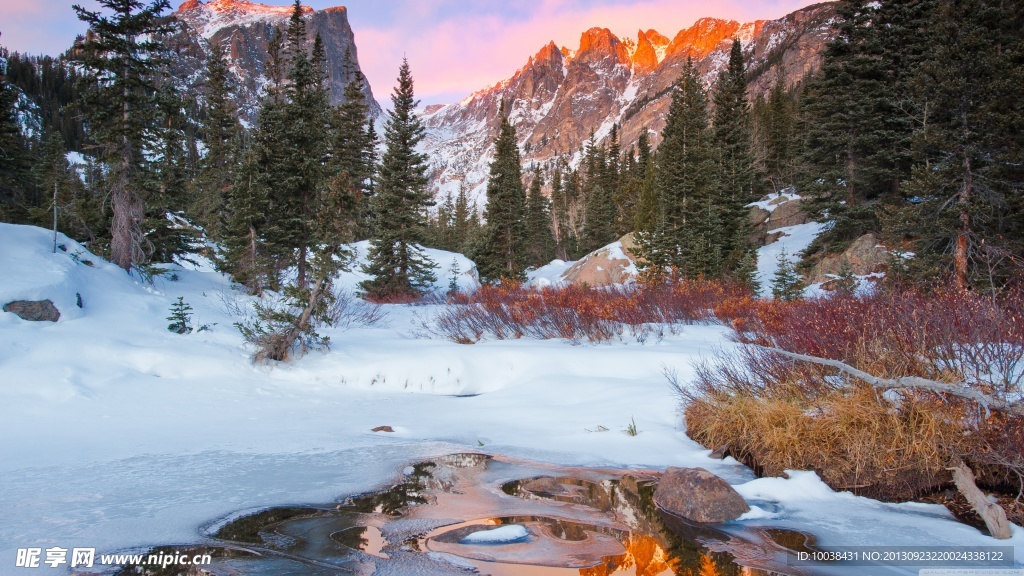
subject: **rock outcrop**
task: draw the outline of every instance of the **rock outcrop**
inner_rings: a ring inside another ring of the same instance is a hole
[[[768,245],[775,241],[782,233],[777,231],[782,228],[806,223],[810,221],[809,216],[802,207],[800,197],[791,194],[779,193],[766,196],[750,207],[748,220],[751,226],[750,242],[760,246]]]
[[[636,248],[632,233],[623,236],[619,241],[594,251],[582,258],[565,271],[562,276],[563,280],[574,285],[585,285],[591,287],[599,287],[626,283],[635,278],[637,271],[635,263],[637,259],[635,252]]]
[[[814,266],[809,274],[810,284],[823,283],[823,288],[828,289],[828,284],[844,267],[848,267],[851,273],[861,276],[887,271],[891,256],[889,250],[881,244],[875,235],[869,233],[858,238],[841,254],[830,254],[825,256]]]
[[[221,47],[225,52],[229,70],[236,86],[234,96],[243,119],[251,123],[255,120],[261,94],[267,83],[268,42],[279,29],[284,31],[292,11],[292,6],[270,6],[239,0],[187,0],[170,17],[174,30],[164,40],[172,52],[172,74],[181,85],[182,92],[202,95],[205,59],[215,45]],[[341,6],[317,10],[307,7],[303,9],[309,43],[319,34],[324,43],[328,69],[328,80],[332,104],[342,103],[345,86],[358,74],[364,82],[364,94],[371,106],[371,114],[377,116],[381,112],[359,67],[354,35],[348,20],[346,7]],[[351,58],[352,65],[346,64],[346,55]]]
[[[50,299],[38,301],[13,301],[8,303],[3,306],[3,310],[17,315],[22,319],[28,321],[38,321],[57,322],[60,317],[60,312]]]
[[[718,523],[734,520],[751,509],[746,502],[725,480],[702,468],[679,468],[669,467],[661,477],[654,495],[654,501],[663,510],[691,521],[703,523]]]

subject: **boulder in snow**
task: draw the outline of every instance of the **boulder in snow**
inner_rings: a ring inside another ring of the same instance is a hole
[[[777,204],[775,208],[771,213],[766,223],[768,232],[781,228],[795,225],[807,223],[809,220],[807,213],[802,209],[800,200],[794,199],[790,199]]]
[[[845,263],[853,274],[860,276],[886,271],[891,257],[886,247],[880,244],[876,236],[869,233],[858,238],[841,254],[837,255],[833,254],[825,256],[819,263],[815,265],[810,274],[811,279],[810,284],[822,283],[825,289],[834,275],[840,272]]]
[[[743,498],[723,479],[702,468],[681,468],[669,467],[661,477],[654,495],[654,502],[665,511],[692,521],[704,523],[717,523],[733,520],[751,510]]]
[[[563,273],[563,278],[566,282],[576,285],[586,285],[592,287],[600,287],[626,283],[632,280],[637,274],[635,251],[636,247],[632,233],[623,236],[620,240],[592,252],[577,262]]]
[[[60,313],[51,300],[32,301],[22,300],[9,302],[3,306],[3,311],[13,313],[27,321],[40,321],[57,322],[60,317]]]

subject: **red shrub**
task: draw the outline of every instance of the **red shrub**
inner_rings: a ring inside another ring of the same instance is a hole
[[[699,281],[672,281],[613,288],[591,288],[568,286],[535,290],[516,285],[485,286],[470,294],[457,294],[450,299],[448,307],[437,316],[435,331],[454,341],[467,343],[477,341],[485,336],[501,339],[527,337],[543,339],[558,338],[596,342],[608,340],[621,335],[628,326],[635,336],[642,340],[667,325],[712,321],[714,305],[723,300],[749,298],[738,286]]]

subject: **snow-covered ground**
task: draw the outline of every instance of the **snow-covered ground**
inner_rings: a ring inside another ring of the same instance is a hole
[[[434,306],[386,306],[387,317],[377,325],[331,332],[332,351],[312,353],[289,365],[255,367],[233,323],[252,300],[207,265],[177,267],[148,286],[62,237],[66,250],[51,254],[52,238],[40,228],[0,224],[0,301],[51,298],[62,313],[58,323],[26,322],[10,313],[0,313],[0,574],[13,572],[18,547],[97,547],[100,552],[198,540],[210,522],[237,511],[288,503],[319,503],[391,482],[408,461],[456,451],[479,450],[566,464],[632,467],[702,466],[726,477],[761,511],[743,522],[798,526],[819,535],[825,544],[992,545],[994,541],[956,522],[939,506],[884,504],[831,491],[810,474],[795,474],[792,479],[759,479],[731,460],[718,461],[685,436],[676,401],[661,372],[668,366],[687,378],[693,360],[729,343],[729,330],[720,326],[690,326],[657,342],[574,345],[564,341],[493,341],[463,346],[428,335]],[[210,328],[179,336],[166,330],[169,307],[180,296],[194,308],[193,324]],[[443,268],[458,263],[460,287],[473,287],[472,263],[457,254],[429,252]],[[1016,528],[1012,546],[1024,558],[1024,531]],[[447,289],[449,270],[438,270],[438,287]],[[352,288],[361,275],[349,272],[340,283]],[[634,437],[622,432],[633,419],[640,433]],[[393,426],[395,433],[371,433],[379,425]],[[45,566],[26,573],[47,573]]]

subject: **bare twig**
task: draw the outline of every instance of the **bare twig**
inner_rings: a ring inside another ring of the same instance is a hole
[[[976,402],[985,409],[986,415],[990,415],[990,408],[1013,414],[1024,415],[1024,404],[1017,402],[1011,402],[984,394],[970,387],[966,382],[948,383],[912,376],[906,376],[896,379],[886,379],[875,376],[840,361],[795,353],[772,347],[760,347],[766,350],[792,359],[831,367],[865,382],[874,387],[885,390],[892,389],[916,389],[954,396]]]

